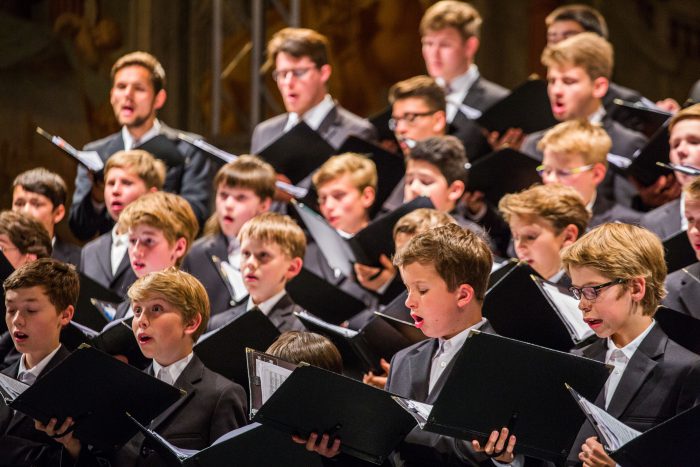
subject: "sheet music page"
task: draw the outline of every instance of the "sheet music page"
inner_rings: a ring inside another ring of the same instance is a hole
[[[392,396],[393,399],[408,412],[410,413],[422,429],[427,422],[433,407],[432,405],[396,396]]]
[[[299,316],[303,316],[303,318],[323,328],[345,337],[348,338],[352,338],[356,336],[359,332],[354,330],[326,322],[310,313],[306,312],[298,312],[297,315]]]
[[[560,317],[564,320],[567,327],[574,335],[579,342],[584,340],[591,336],[593,332],[587,324],[583,320],[582,312],[578,308],[579,303],[574,297],[562,292],[555,286],[555,285],[542,281],[541,285],[559,312]]]
[[[97,172],[104,168],[104,164],[98,153],[95,151],[78,151],[75,157],[89,169],[92,171]]]
[[[235,296],[234,298],[236,302],[240,301],[248,295],[248,291],[245,287],[242,277],[241,272],[225,261],[221,261],[221,267],[234,291]]]
[[[165,446],[172,452],[181,460],[185,460],[193,456],[199,452],[198,450],[179,448],[175,446],[169,442],[163,437],[155,431],[149,430],[150,434],[155,438],[163,445]]]
[[[262,404],[264,404],[289,376],[294,371],[263,360],[257,359],[256,364],[256,374],[260,379],[261,386]]]
[[[581,397],[578,402],[591,417],[595,421],[596,429],[604,439],[605,446],[610,450],[614,451],[639,436],[640,432],[629,427],[615,418],[604,410],[598,407],[586,399]]]
[[[20,395],[30,386],[26,384],[8,376],[0,372],[0,391],[4,400],[9,403],[16,399]]]

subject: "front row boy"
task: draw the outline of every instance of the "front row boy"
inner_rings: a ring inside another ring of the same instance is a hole
[[[248,300],[213,317],[208,329],[216,329],[225,325],[244,313],[256,307],[260,309],[281,332],[306,329],[293,312],[303,311],[286,292],[285,287],[286,283],[298,275],[302,267],[306,244],[305,236],[302,230],[290,217],[276,213],[263,213],[253,218],[244,224],[238,235],[241,247],[241,260],[240,267],[244,284],[249,293]]]
[[[645,431],[700,402],[700,357],[683,348],[668,337],[653,318],[659,304],[665,294],[664,283],[667,269],[664,260],[664,251],[660,241],[653,233],[642,228],[626,224],[612,223],[599,226],[562,251],[562,260],[573,284],[570,289],[580,301],[579,307],[586,322],[600,339],[579,352],[584,356],[613,365],[614,369],[596,403],[622,422],[639,431]],[[570,455],[570,460],[584,462],[585,466],[614,466],[615,462],[607,455],[587,423],[582,429]]]

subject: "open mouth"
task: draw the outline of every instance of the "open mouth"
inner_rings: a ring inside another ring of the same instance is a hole
[[[139,261],[135,261],[131,263],[132,265],[132,269],[137,270],[141,270],[145,268],[146,264],[142,262]]]
[[[137,338],[139,344],[141,345],[149,343],[153,338],[150,336],[144,334],[140,334]]]
[[[13,334],[12,334],[15,341],[16,342],[21,342],[25,341],[28,337],[29,336],[24,333],[19,331],[14,331]]]
[[[424,323],[424,319],[416,314],[415,313],[411,313],[411,317],[413,318],[415,327],[420,329],[423,325]]]
[[[602,324],[602,320],[598,319],[584,319],[584,322],[590,327],[595,330],[597,328]]]
[[[234,221],[234,217],[232,216],[223,216],[223,221],[227,223],[233,223]]]

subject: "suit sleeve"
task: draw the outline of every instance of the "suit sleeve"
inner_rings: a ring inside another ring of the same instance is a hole
[[[246,393],[240,385],[226,381],[226,385],[220,393],[212,414],[210,434],[210,442],[212,442],[221,436],[237,428],[244,426],[248,423],[247,412]]]
[[[100,212],[96,211],[91,200],[92,183],[88,175],[88,171],[83,165],[79,165],[77,171],[75,182],[75,188],[71,205],[69,209],[69,225],[72,232],[79,240],[87,241],[96,235],[107,232],[112,228],[113,222],[105,208]]]
[[[212,191],[212,180],[211,165],[209,160],[200,150],[190,146],[187,150],[185,165],[183,173],[180,195],[189,202],[199,222],[200,226],[203,226],[209,214],[209,205],[210,195]],[[181,146],[187,143],[180,143]]]

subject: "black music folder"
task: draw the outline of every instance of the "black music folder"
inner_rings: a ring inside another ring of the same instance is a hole
[[[290,130],[261,150],[259,155],[274,167],[277,173],[285,175],[295,185],[305,178],[324,163],[328,158],[336,152],[334,148],[315,131],[304,122],[302,120]]]
[[[95,305],[94,301],[98,301],[114,303],[122,302],[123,298],[113,291],[107,288],[81,272],[79,272],[80,290],[73,319],[77,322],[99,332],[103,329],[106,324],[110,322],[113,317],[106,316],[99,306]]]
[[[79,324],[72,320],[68,325],[64,326],[61,330],[60,337],[60,342],[71,352],[75,350],[83,344],[91,344],[92,340],[98,333],[90,328]]]
[[[90,444],[103,449],[114,449],[129,440],[138,430],[126,417],[127,412],[145,425],[185,394],[180,390],[157,379],[98,350],[88,346],[82,346],[41,377],[30,387],[5,375],[0,375],[0,384],[5,402],[10,407],[46,424],[52,418],[58,419],[60,423],[69,416],[75,420],[75,435],[85,444]]]
[[[540,163],[535,159],[523,153],[511,148],[506,148],[491,153],[480,158],[472,163],[468,173],[467,191],[480,191],[484,193],[487,199],[492,205],[497,206],[499,201],[505,194],[518,192],[542,181],[536,170]]]
[[[540,279],[527,263],[518,263],[487,291],[483,305],[483,313],[489,320],[494,328],[500,335],[557,350],[564,351],[586,344],[595,334],[586,324],[578,307],[578,303],[568,291],[562,287]]]
[[[381,357],[389,362],[395,353],[425,338],[425,336],[417,340],[411,340],[384,319],[374,315],[360,330],[355,330],[328,323],[309,313],[295,313],[308,330],[328,337],[336,346],[340,352],[343,360],[344,374],[356,379],[361,379],[363,374],[370,371],[376,374],[383,374],[380,362]]]
[[[14,268],[9,262],[5,256],[3,252],[0,251],[0,285],[14,272]],[[0,316],[4,317],[6,309],[5,306],[4,292],[4,288],[0,287],[0,293],[2,294],[2,298],[0,301]],[[5,320],[6,319],[0,319],[0,334],[8,329]]]
[[[378,141],[392,141],[398,145],[394,132],[389,127],[389,121],[392,117],[392,106],[390,105],[382,110],[368,117],[369,122],[372,123],[377,131]]]
[[[617,98],[613,100],[614,109],[613,110],[614,118],[619,121],[627,121],[632,120],[639,123],[638,129],[645,135],[650,138],[663,126],[669,121],[673,114],[656,107],[650,107],[638,102],[630,102]]]
[[[663,240],[663,245],[665,252],[665,259],[669,273],[673,272],[697,262],[697,257],[688,237],[686,231],[682,230],[668,237]]]
[[[132,327],[132,323],[133,317],[111,321],[102,331],[91,339],[91,345],[100,350],[113,356],[122,356],[126,358],[129,364],[143,370],[151,363],[151,359],[149,359],[143,355],[134,334]]]
[[[298,275],[285,285],[285,289],[295,303],[322,319],[332,324],[340,324],[364,310],[366,306],[363,302],[305,268],[302,269]]]
[[[569,388],[570,392],[597,433],[600,441],[605,447],[611,457],[620,465],[627,467],[685,467],[698,464],[692,454],[700,442],[700,405],[691,408],[643,432],[632,429],[589,401],[586,397],[581,396],[575,389]]]
[[[260,408],[253,420],[290,434],[297,434],[307,439],[311,432],[324,433],[341,439],[341,451],[357,458],[378,464],[400,443],[416,424],[412,417],[394,402],[390,393],[344,376],[312,366],[301,364],[291,374]]]
[[[146,443],[158,453],[166,465],[170,467],[229,467],[233,464],[237,467],[278,467],[282,465],[292,467],[322,467],[323,463],[321,457],[314,452],[306,451],[305,447],[294,443],[289,435],[256,422],[229,432],[218,439],[210,446],[200,451],[179,448],[169,442],[160,435],[132,418],[132,421],[145,437]]]
[[[627,168],[624,174],[634,177],[638,182],[644,186],[649,186],[655,182],[660,176],[672,173],[670,169],[658,165],[658,162],[665,163],[669,163],[669,154],[670,150],[669,139],[669,133],[667,124],[663,124],[651,137],[643,147],[639,149],[634,153],[632,162]],[[613,164],[613,169],[617,168]]]
[[[106,160],[109,155],[103,159],[102,159],[97,151],[79,151],[59,136],[50,134],[38,126],[36,132],[48,140],[66,154],[74,158],[76,161],[95,173],[101,173],[104,167],[104,160]]]
[[[194,352],[202,361],[207,368],[222,375],[246,388],[247,374],[246,348],[261,350],[267,349],[281,333],[258,308],[245,312],[226,325],[220,328],[202,335],[194,347]]]
[[[477,120],[480,125],[490,131],[496,131],[503,133],[510,128],[521,128],[525,134],[531,133],[552,127],[558,123],[552,113],[547,91],[547,84],[545,80],[535,79],[525,82],[512,90],[510,94],[487,109]]]
[[[700,355],[700,320],[692,316],[676,311],[664,306],[660,306],[655,313],[654,318],[663,331],[674,341],[680,345],[693,352]]]
[[[459,353],[440,393],[432,406],[397,397],[397,402],[414,416],[424,430],[466,440],[478,439],[483,442],[493,430],[508,426],[517,439],[517,453],[557,462],[564,461],[585,418],[566,390],[565,383],[576,385],[586,397],[595,398],[606,382],[610,369],[603,363],[582,357],[479,331],[471,331]]]
[[[371,208],[371,214],[373,215],[380,211],[381,207],[391,194],[394,189],[403,178],[405,174],[405,164],[402,154],[392,153],[377,145],[362,139],[356,136],[352,135],[346,139],[338,150],[339,154],[347,152],[359,153],[368,157],[375,163],[377,174],[377,191],[375,196],[375,200]]]
[[[164,134],[159,134],[148,140],[142,144],[134,148],[144,150],[152,154],[155,158],[163,161],[168,168],[184,165],[185,163],[185,159],[178,149],[176,142],[172,140]],[[108,157],[112,155],[111,154],[106,156]]]
[[[417,209],[423,208],[434,209],[434,206],[428,197],[420,196],[400,206],[394,210],[386,214],[375,219],[364,228],[351,238],[347,240],[354,254],[356,262],[370,266],[380,267],[379,257],[383,254],[390,258],[394,255],[395,249],[393,234],[393,230],[395,225],[401,217]]]

